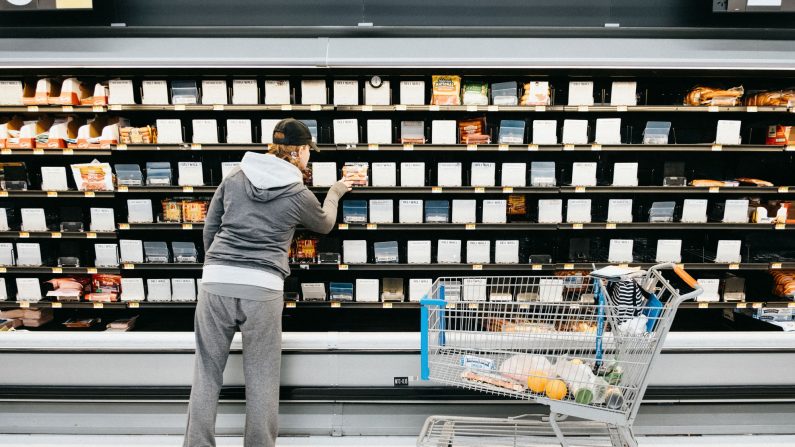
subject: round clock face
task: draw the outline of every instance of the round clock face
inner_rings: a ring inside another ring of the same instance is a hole
[[[15,6],[24,6],[29,4],[32,3],[33,0],[5,0],[9,3]]]
[[[381,87],[383,83],[382,79],[378,76],[372,76],[369,82],[372,87],[377,88]]]

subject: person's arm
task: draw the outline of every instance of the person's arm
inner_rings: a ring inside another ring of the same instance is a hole
[[[306,194],[307,199],[301,209],[301,224],[311,231],[322,234],[327,234],[333,229],[336,222],[338,205],[339,199],[350,189],[346,182],[341,180],[334,184],[327,193],[322,207],[316,197],[310,193]]]
[[[224,182],[222,182],[216,190],[214,194],[208,209],[204,225],[203,234],[203,238],[204,252],[207,253],[220,227],[222,218],[224,211],[223,199],[224,193]]]

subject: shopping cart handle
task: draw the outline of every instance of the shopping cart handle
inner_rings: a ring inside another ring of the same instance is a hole
[[[696,279],[693,278],[690,274],[685,271],[683,267],[678,265],[674,265],[673,270],[687,285],[694,289],[699,289],[700,287]]]

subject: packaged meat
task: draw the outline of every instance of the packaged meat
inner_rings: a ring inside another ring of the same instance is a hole
[[[79,191],[113,191],[113,179],[111,166],[107,163],[101,163],[95,160],[91,163],[83,164],[73,164],[71,167],[76,186]]]
[[[768,126],[768,133],[766,141],[766,145],[788,145],[795,144],[795,126],[775,125]]]
[[[432,92],[431,105],[461,105],[460,96],[461,80],[460,76],[436,75],[432,77]]]
[[[746,98],[746,106],[762,106],[785,107],[791,107],[795,106],[795,90],[791,89],[784,90],[761,92],[750,95]]]
[[[740,98],[744,95],[744,88],[740,86],[727,89],[722,89],[700,86],[696,86],[688,93],[683,104],[694,106],[738,106]]]
[[[459,135],[459,140],[460,144],[488,144],[490,141],[490,136],[486,132],[486,120],[484,116],[479,118],[469,119],[458,121]]]
[[[548,82],[544,81],[545,82],[529,82],[524,84],[523,93],[522,97],[520,99],[519,104],[525,106],[550,105],[551,101],[550,92],[550,87]]]
[[[367,186],[369,178],[368,173],[369,164],[366,162],[346,162],[342,169],[343,177],[353,182],[353,186]]]
[[[522,392],[526,391],[525,385],[519,383],[509,378],[496,374],[483,372],[476,372],[467,370],[461,373],[461,378],[467,381],[479,384],[489,385],[495,387],[517,392]]]
[[[463,89],[463,105],[488,105],[488,94],[489,90],[488,86],[485,82],[477,81],[465,81]]]

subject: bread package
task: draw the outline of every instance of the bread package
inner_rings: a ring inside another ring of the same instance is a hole
[[[701,86],[696,86],[688,93],[683,104],[694,106],[738,106],[740,98],[744,95],[744,88],[740,86],[727,89],[719,89]]]

